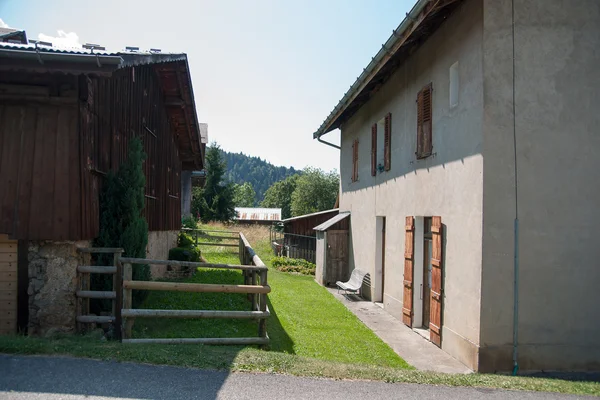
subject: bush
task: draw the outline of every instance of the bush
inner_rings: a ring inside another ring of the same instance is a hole
[[[286,257],[274,257],[272,260],[272,266],[276,268],[279,271],[284,272],[288,272],[299,273],[305,275],[315,275],[316,265],[310,262],[303,259],[297,259]]]
[[[201,251],[194,247],[176,247],[170,249],[168,259],[177,261],[198,262],[200,261],[200,257]]]
[[[189,215],[191,216],[183,217],[182,220],[182,227],[184,228],[193,229],[197,229],[198,225],[198,221],[196,219],[193,215]]]
[[[189,234],[182,232],[180,232],[178,238],[178,247],[186,248],[195,246],[194,245],[194,240]]]

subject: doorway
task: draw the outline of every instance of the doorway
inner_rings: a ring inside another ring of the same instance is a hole
[[[430,316],[430,298],[432,279],[432,237],[431,224],[432,220],[431,217],[424,217],[423,246],[423,262],[422,266],[423,270],[422,299],[423,303],[422,310],[422,329],[429,330]]]
[[[430,295],[431,291],[432,275],[432,252],[433,248],[431,226],[432,228],[432,218],[417,216],[415,220],[414,255],[414,273],[413,314],[413,329],[418,333],[429,340],[429,327],[431,311],[431,299]]]
[[[376,303],[383,303],[384,299],[385,285],[385,257],[386,235],[386,217],[380,216],[376,218],[376,259],[374,296],[372,300]]]

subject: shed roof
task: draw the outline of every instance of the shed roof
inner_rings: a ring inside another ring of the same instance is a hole
[[[463,0],[418,0],[411,10],[374,57],[363,71],[313,135],[315,139],[331,131],[338,128],[346,121],[372,97],[407,58],[420,46],[430,37]]]
[[[350,212],[342,212],[337,215],[319,225],[314,228],[313,229],[317,231],[325,231],[337,223],[341,221],[350,216]]]
[[[236,207],[235,210],[237,214],[237,220],[258,221],[280,221],[281,217],[281,208],[254,208]]]
[[[320,215],[334,212],[338,212],[340,210],[337,208],[333,209],[327,210],[304,215],[293,217],[286,219],[282,220],[281,222],[285,223],[298,220],[312,217]]]

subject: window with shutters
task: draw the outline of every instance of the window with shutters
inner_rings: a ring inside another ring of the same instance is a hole
[[[389,171],[391,163],[391,113],[388,113],[387,115],[376,123],[372,125],[371,132],[372,147],[371,148],[371,173],[374,177],[378,172]]]
[[[352,146],[352,172],[351,181],[355,183],[358,179],[358,149],[359,143],[358,139],[355,139]]]
[[[417,159],[422,159],[431,155],[433,147],[432,142],[432,85],[431,83],[426,86],[418,93],[417,98],[417,148],[416,153]]]

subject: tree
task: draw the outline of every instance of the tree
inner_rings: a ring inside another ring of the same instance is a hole
[[[221,150],[217,143],[213,142],[206,152],[206,165],[207,174],[205,188],[195,188],[192,192],[192,211],[194,215],[200,215],[200,219],[204,222],[213,221],[220,221],[225,222],[231,220],[235,216],[234,203],[234,187],[232,183],[226,183],[223,179],[226,169],[226,164],[223,158]]]
[[[291,212],[292,216],[297,216],[316,212],[331,209],[335,203],[339,189],[339,176],[336,171],[326,173],[320,169],[307,167],[298,178],[296,183],[296,187],[291,196]]]
[[[256,193],[251,183],[246,182],[240,185],[238,184],[234,184],[234,205],[237,207],[254,207],[255,203]]]
[[[288,177],[283,180],[274,183],[265,193],[265,198],[261,203],[261,207],[278,208],[282,208],[282,219],[290,218],[292,216],[291,211],[291,204],[292,194],[296,188],[296,186],[299,175],[295,174]]]
[[[132,139],[129,145],[128,157],[115,174],[109,171],[100,200],[100,226],[99,235],[95,242],[96,247],[123,248],[125,257],[140,258],[145,258],[148,239],[148,227],[147,222],[142,214],[145,202],[145,178],[142,164],[146,156],[143,149],[141,140],[137,137]],[[92,279],[93,287],[100,290],[111,290],[112,276],[93,274]],[[133,269],[133,280],[150,280],[150,269],[148,265],[136,265]],[[138,307],[147,295],[147,291],[134,291],[133,298],[134,307]],[[113,261],[111,256],[99,257],[99,265],[111,265]],[[107,309],[111,302],[102,302],[101,308]]]

